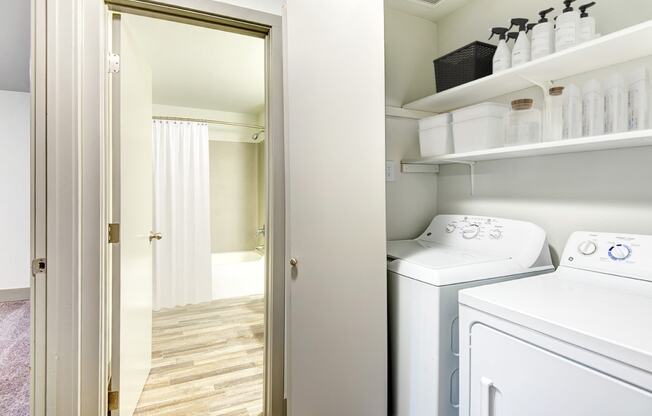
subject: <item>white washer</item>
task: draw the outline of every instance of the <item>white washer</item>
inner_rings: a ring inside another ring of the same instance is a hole
[[[440,215],[435,217],[424,233],[416,240],[388,241],[388,262],[390,354],[390,403],[391,415],[404,416],[456,416],[458,412],[458,293],[460,289],[553,271],[545,233],[540,227],[527,222],[476,216]]]
[[[558,270],[551,274],[460,291],[460,372],[461,416],[515,415],[542,416],[652,416],[652,236],[582,232],[576,232],[567,242]]]

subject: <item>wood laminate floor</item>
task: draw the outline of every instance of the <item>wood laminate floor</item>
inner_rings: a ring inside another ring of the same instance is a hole
[[[220,300],[158,311],[153,314],[153,334],[152,367],[135,414],[163,416],[174,415],[257,416],[262,414],[263,378],[263,341],[264,303],[262,295]]]

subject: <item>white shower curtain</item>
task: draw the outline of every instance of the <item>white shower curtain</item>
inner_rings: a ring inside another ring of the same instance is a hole
[[[153,306],[155,310],[208,301],[212,299],[209,193],[209,167],[208,128],[206,124],[163,120],[154,120],[153,125],[154,173],[154,231],[162,233],[163,239],[154,242],[154,280]]]

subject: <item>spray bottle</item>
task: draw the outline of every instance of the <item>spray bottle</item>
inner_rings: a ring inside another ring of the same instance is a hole
[[[586,10],[596,4],[596,2],[590,2],[590,3],[580,6],[579,9],[581,13],[580,16],[580,38],[581,42],[589,41],[596,37],[596,23],[595,18],[589,16]]]
[[[514,26],[519,26],[519,34],[512,52],[512,68],[530,61],[531,57],[531,48],[530,41],[527,35],[526,26],[529,19],[521,18],[515,18],[511,20],[510,30]]]
[[[539,12],[540,19],[532,31],[532,40],[531,44],[532,60],[534,60],[550,54],[554,52],[554,32],[553,23],[546,18],[546,15],[554,10],[554,8],[548,8],[550,9],[543,10]]]
[[[580,43],[580,37],[581,33],[580,28],[580,13],[574,10],[571,5],[575,0],[564,0],[565,7],[562,14],[559,15],[556,22],[555,43],[555,50],[560,51],[574,46]]]
[[[506,36],[508,29],[503,27],[495,27],[491,29],[492,33],[489,39],[490,39],[495,35],[499,35],[499,40],[496,51],[493,58],[493,74],[507,69],[511,67],[511,57],[512,53],[509,47],[506,42],[507,39]]]

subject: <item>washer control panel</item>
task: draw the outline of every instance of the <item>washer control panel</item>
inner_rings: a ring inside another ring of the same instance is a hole
[[[567,243],[561,261],[562,265],[593,271],[613,274],[627,277],[638,278],[652,281],[652,236],[644,235],[587,232],[577,232],[572,234]]]
[[[435,216],[426,230],[417,240],[427,243],[441,244],[462,250],[468,250],[503,259],[512,259],[524,267],[551,266],[551,261],[545,231],[535,224],[523,221],[491,217],[464,215],[449,215],[444,214]]]
[[[458,237],[467,240],[477,239],[480,240],[497,240],[503,238],[503,232],[505,227],[504,222],[506,221],[500,219],[487,217],[469,216],[450,216],[449,221],[444,227],[444,232],[454,237]],[[436,232],[432,231],[430,237]]]

